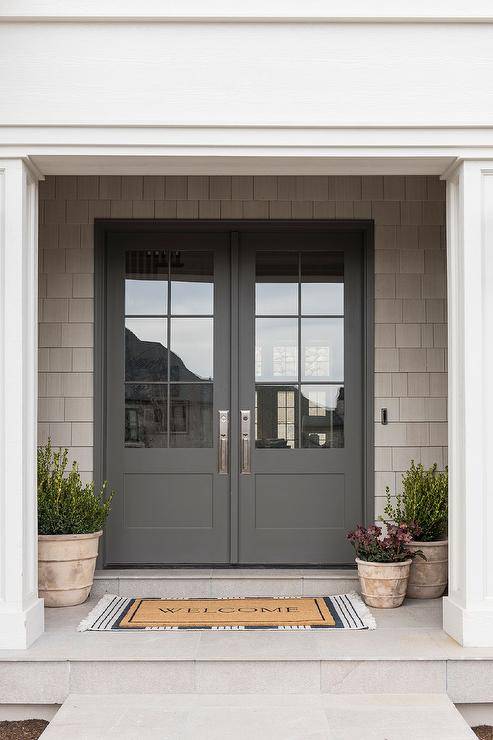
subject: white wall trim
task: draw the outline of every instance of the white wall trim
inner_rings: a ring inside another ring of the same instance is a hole
[[[0,158],[21,158],[33,168],[35,176],[58,174],[281,174],[355,174],[433,174],[446,176],[458,161],[493,159],[493,126],[437,127],[410,126],[366,127],[271,125],[106,125],[0,125]]]
[[[397,123],[392,125],[381,123],[355,125],[350,123],[333,125],[320,121],[309,124],[280,122],[268,123],[217,124],[188,122],[158,123],[129,123],[107,122],[102,124],[66,121],[62,123],[41,122],[0,124],[0,145],[33,144],[43,145],[56,144],[106,144],[123,145],[127,144],[156,145],[160,143],[175,144],[187,142],[223,146],[245,144],[252,145],[269,144],[273,146],[313,146],[409,147],[493,147],[493,124],[486,121],[475,124],[448,125],[442,121],[427,124]]]
[[[137,4],[131,0],[121,0],[117,3],[112,0],[66,0],[62,3],[52,0],[3,0],[0,16],[1,21],[22,22],[51,22],[55,21],[110,22],[205,22],[266,23],[421,23],[482,23],[493,20],[492,4],[484,0],[477,0],[467,3],[456,0],[402,0],[398,3],[390,0],[349,0],[343,4],[329,0],[307,0],[303,3],[293,0],[271,0],[267,3],[260,0],[233,3],[227,0],[185,0],[178,4],[172,0],[144,0]]]
[[[37,409],[37,320],[38,198],[37,181],[22,160],[0,161],[0,437],[0,648],[26,648],[42,633],[44,624],[43,603],[38,597],[37,578],[36,431]]]
[[[450,174],[447,183],[447,227],[449,374],[449,464],[450,474],[449,497],[450,509],[449,526],[450,546],[449,569],[449,594],[444,601],[444,629],[464,646],[476,647],[493,646],[493,556],[490,545],[490,533],[493,520],[491,463],[493,399],[491,380],[493,369],[493,352],[490,339],[493,320],[493,165],[487,161],[466,161],[459,164]]]

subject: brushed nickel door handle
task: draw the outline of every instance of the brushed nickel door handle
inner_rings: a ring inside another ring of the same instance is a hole
[[[251,425],[250,421],[251,414],[250,410],[240,410],[241,426],[241,468],[240,470],[241,474],[251,474]]]
[[[219,418],[219,433],[218,456],[218,473],[225,475],[229,472],[228,466],[229,460],[229,410],[218,410]]]

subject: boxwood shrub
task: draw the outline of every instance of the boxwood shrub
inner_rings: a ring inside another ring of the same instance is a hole
[[[47,444],[38,448],[37,458],[38,524],[38,533],[48,535],[93,533],[102,530],[108,517],[114,492],[106,495],[107,484],[105,481],[97,494],[93,482],[84,484],[81,479],[76,461],[68,471],[68,449],[54,450],[49,439]]]

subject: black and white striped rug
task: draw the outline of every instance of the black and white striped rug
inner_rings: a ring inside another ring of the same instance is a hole
[[[97,605],[79,625],[78,631],[94,631],[207,630],[231,630],[270,629],[282,630],[337,629],[362,630],[376,628],[375,619],[356,592],[334,596],[316,597],[259,597],[174,599],[166,598],[131,598],[108,594],[101,598]]]

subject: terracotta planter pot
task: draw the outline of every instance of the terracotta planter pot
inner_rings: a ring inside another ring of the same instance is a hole
[[[408,545],[408,549],[414,552],[421,549],[427,560],[418,556],[414,558],[411,567],[407,593],[407,597],[419,599],[436,598],[443,596],[448,580],[448,539],[434,542],[424,542],[414,541]]]
[[[93,583],[94,574],[99,543],[102,531],[89,534],[65,535],[38,535],[38,570],[39,596],[43,598],[47,607],[57,607],[72,606],[83,603],[88,597]]]
[[[395,563],[380,563],[365,561],[356,558],[356,560],[363,599],[367,605],[377,608],[392,608],[399,607],[405,598],[411,564],[411,560]]]

